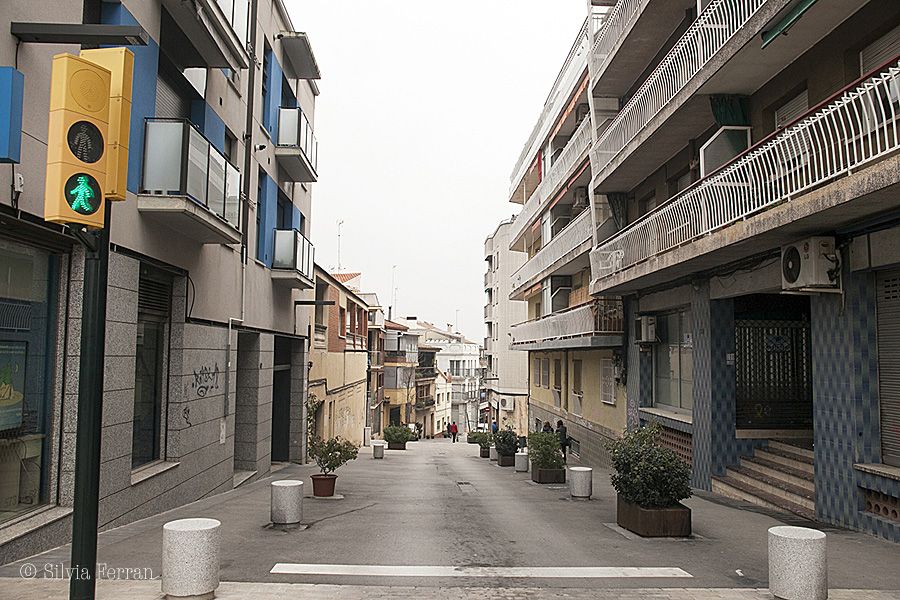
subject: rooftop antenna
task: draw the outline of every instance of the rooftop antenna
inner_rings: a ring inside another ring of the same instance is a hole
[[[341,255],[341,228],[344,222],[343,220],[337,220],[337,272],[342,272]]]

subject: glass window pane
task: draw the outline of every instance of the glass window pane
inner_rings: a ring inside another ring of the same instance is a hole
[[[143,314],[138,314],[135,377],[133,434],[132,457],[132,469],[160,458],[160,429],[162,394],[163,346],[165,323],[146,319]]]
[[[183,122],[150,121],[146,123],[145,138],[145,149],[143,163],[143,173],[142,190],[166,194],[177,194],[181,189],[181,180],[182,142],[184,130]]]

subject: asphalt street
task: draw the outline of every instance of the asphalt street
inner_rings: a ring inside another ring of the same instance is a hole
[[[693,511],[694,537],[686,540],[637,538],[615,527],[615,497],[606,472],[594,471],[594,498],[589,501],[572,501],[565,485],[536,485],[528,475],[478,457],[478,446],[439,440],[410,443],[407,451],[387,451],[384,460],[373,460],[370,448],[362,448],[359,458],[338,471],[337,491],[342,500],[304,499],[304,529],[282,531],[269,528],[269,483],[277,479],[308,478],[315,467],[292,465],[265,479],[146,520],[102,533],[98,561],[114,569],[143,569],[157,577],[160,572],[162,523],[182,517],[211,517],[222,521],[221,580],[225,582],[375,586],[548,589],[695,588],[765,588],[767,584],[766,531],[770,526],[787,523],[818,527],[828,534],[829,587],[843,589],[900,590],[900,547],[866,535],[804,522],[795,518],[705,494],[686,501]],[[69,550],[65,547],[0,568],[0,577],[19,578],[24,564],[34,565],[39,578],[47,565],[65,564]],[[3,594],[14,587],[0,582],[0,598],[23,597]],[[682,572],[683,576],[643,576]]]

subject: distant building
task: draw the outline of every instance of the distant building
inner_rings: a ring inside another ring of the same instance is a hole
[[[385,322],[384,389],[384,399],[380,416],[382,428],[391,425],[402,425],[414,422],[414,408],[416,396],[416,369],[418,365],[418,351],[419,335],[412,332],[404,325],[389,320]]]
[[[385,317],[384,312],[375,293],[363,293],[359,296],[369,305],[368,320],[368,364],[369,368],[367,390],[368,409],[367,414],[367,425],[371,427],[374,435],[382,431],[381,406],[384,399],[384,355],[385,333]]]

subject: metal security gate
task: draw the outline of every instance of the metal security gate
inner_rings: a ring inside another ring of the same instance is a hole
[[[882,460],[886,464],[900,467],[900,269],[877,273],[877,298],[876,302],[879,378],[879,390]]]
[[[809,322],[805,320],[735,320],[735,339],[736,425],[738,429],[812,429],[812,394],[810,360],[810,341]]]

